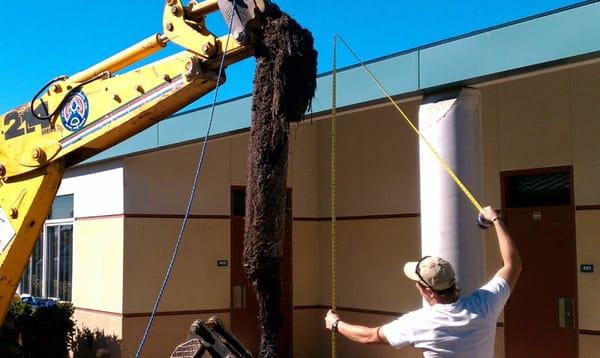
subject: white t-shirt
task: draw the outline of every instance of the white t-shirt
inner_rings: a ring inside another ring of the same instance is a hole
[[[385,335],[391,346],[397,349],[407,345],[411,345],[424,351],[424,357],[428,358],[437,357],[464,357],[469,358],[492,357],[493,353],[497,320],[510,294],[510,288],[508,284],[503,278],[496,276],[485,285],[468,296],[462,298],[451,304],[438,304],[408,313],[382,327],[381,332]]]

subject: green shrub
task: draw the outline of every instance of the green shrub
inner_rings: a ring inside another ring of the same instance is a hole
[[[72,304],[63,302],[35,307],[22,301],[12,303],[2,329],[2,339],[0,343],[0,352],[16,350],[15,345],[19,346],[20,337],[20,353],[12,353],[6,357],[44,357],[59,358],[68,357],[75,331],[75,324],[72,318],[74,310]]]
[[[86,327],[81,328],[83,329],[77,329],[72,347],[73,351],[73,357],[76,358],[99,357],[116,357],[120,356],[121,344],[121,340],[115,335],[106,335],[103,330],[94,329],[93,331]]]

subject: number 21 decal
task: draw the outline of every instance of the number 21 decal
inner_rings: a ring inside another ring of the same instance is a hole
[[[50,127],[50,123],[47,121],[39,120],[32,115],[29,105],[28,104],[20,107],[6,114],[3,119],[4,129],[4,138],[7,140],[20,136],[26,133],[30,133],[36,130],[36,126],[42,129]]]

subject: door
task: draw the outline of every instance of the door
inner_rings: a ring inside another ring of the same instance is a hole
[[[503,195],[504,215],[508,229],[522,257],[524,269],[514,290],[505,308],[505,333],[506,357],[553,357],[562,358],[577,357],[576,286],[576,255],[574,221],[574,208],[572,204],[571,173],[570,168],[554,168],[537,171],[503,173]]]
[[[245,208],[245,187],[232,187],[231,194],[232,201],[231,208],[231,330],[257,358],[258,356],[260,334],[258,326],[258,304],[254,290],[250,285],[244,273],[242,262]],[[292,357],[292,321],[293,317],[291,273],[291,226],[292,222],[291,207],[291,190],[288,190],[286,204],[287,208],[286,225],[283,245],[284,255],[281,265],[282,294],[280,302],[283,324],[280,334],[280,350],[278,357]]]

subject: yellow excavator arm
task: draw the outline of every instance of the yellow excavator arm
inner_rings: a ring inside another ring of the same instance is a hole
[[[259,26],[267,6],[273,6],[266,0],[236,0],[235,9],[231,0],[209,0],[185,5],[179,0],[166,0],[163,17],[163,34],[156,34],[86,70],[69,77],[60,77],[49,82],[32,101],[1,116],[0,159],[0,324],[2,323],[57,191],[65,169],[100,152],[149,127],[206,94],[217,86],[217,75],[223,54],[226,66],[252,55],[252,27]],[[116,74],[120,70],[163,49],[170,41],[186,49],[169,57],[128,72]],[[205,26],[205,16],[220,9],[227,24],[232,23],[231,36],[214,37]]]

